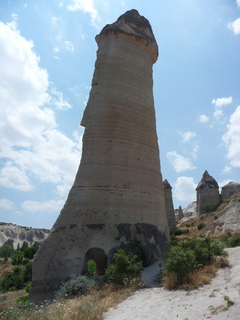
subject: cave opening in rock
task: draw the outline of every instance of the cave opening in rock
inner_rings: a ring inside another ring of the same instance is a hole
[[[106,255],[104,250],[100,248],[94,247],[95,248],[91,248],[86,252],[85,257],[83,272],[81,273],[86,274],[88,273],[87,265],[89,260],[91,260],[95,261],[97,270],[96,269],[97,273],[98,276],[103,275],[105,274],[105,270],[107,267],[107,262],[108,260],[107,255]]]

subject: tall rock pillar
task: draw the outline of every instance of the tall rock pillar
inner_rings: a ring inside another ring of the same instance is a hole
[[[218,184],[214,178],[210,175],[209,175],[208,171],[205,171],[200,182],[199,183],[196,189],[197,193],[197,214],[200,215],[213,210],[215,207],[221,203],[221,196],[219,193],[219,188]]]
[[[158,56],[158,48],[148,20],[138,14],[137,10],[131,10],[120,16],[116,22],[110,25],[106,25],[96,39],[98,46],[97,56],[90,95],[82,120],[81,125],[85,127],[81,162],[73,185],[70,191],[66,202],[48,237],[39,250],[33,262],[33,279],[29,297],[33,301],[53,298],[55,290],[59,287],[60,283],[72,274],[84,274],[87,270],[87,263],[89,259],[96,260],[98,275],[103,274],[114,252],[122,242],[137,241],[141,244],[145,265],[150,265],[164,255],[168,249],[169,243],[169,230],[166,215],[160,166],[158,142],[156,131],[153,91],[152,66],[156,61]]]
[[[163,182],[163,186],[165,198],[166,213],[170,232],[173,232],[176,228],[176,224],[175,213],[173,205],[172,194],[172,188],[168,181],[165,179]]]

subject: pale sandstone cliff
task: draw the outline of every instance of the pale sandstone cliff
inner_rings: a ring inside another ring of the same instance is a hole
[[[149,22],[134,9],[123,14],[115,23],[106,26],[96,38],[98,46],[97,57],[90,95],[81,123],[85,128],[83,139],[82,159],[72,188],[64,206],[48,237],[39,250],[33,262],[33,278],[30,294],[30,300],[35,301],[53,298],[54,292],[59,286],[62,281],[73,273],[86,273],[88,259],[96,260],[98,275],[102,274],[110,261],[114,252],[122,242],[131,241],[138,241],[141,245],[144,257],[144,264],[149,265],[161,258],[167,252],[169,245],[169,231],[166,214],[160,164],[153,95],[152,65],[158,57],[158,48]]]

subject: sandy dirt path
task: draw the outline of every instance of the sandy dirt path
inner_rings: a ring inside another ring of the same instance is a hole
[[[230,267],[219,269],[218,274],[209,285],[205,285],[198,289],[190,291],[181,291],[175,290],[169,291],[162,288],[149,288],[140,290],[117,306],[117,308],[112,308],[104,314],[104,320],[128,320],[132,319],[143,320],[172,320],[176,319],[181,320],[196,320],[209,319],[216,320],[240,320],[240,247],[228,249]],[[157,269],[153,267],[147,272],[150,278]],[[235,303],[229,307],[224,297],[227,297]]]

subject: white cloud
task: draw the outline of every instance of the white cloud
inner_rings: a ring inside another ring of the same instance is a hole
[[[209,121],[209,118],[205,115],[201,115],[198,117],[199,121],[199,122],[203,122],[204,123]]]
[[[187,171],[185,170],[195,169],[195,168],[192,164],[190,159],[188,158],[186,158],[178,154],[174,151],[173,152],[169,152],[168,151],[167,156],[170,162],[174,168],[176,172]]]
[[[55,89],[52,89],[51,92],[58,98],[53,98],[52,96],[51,103],[55,105],[57,109],[62,110],[67,110],[73,107],[67,102],[67,101],[63,99],[63,94]]]
[[[227,153],[227,157],[229,158],[231,166],[236,167],[240,167],[240,115],[240,106],[238,106],[233,114],[231,115],[228,126],[228,131],[223,135],[222,139],[225,144],[228,151]]]
[[[53,51],[55,52],[59,52],[61,50],[57,47],[54,47]]]
[[[51,97],[47,92],[49,85],[48,74],[46,70],[39,67],[40,59],[33,50],[34,46],[32,41],[28,41],[23,37],[17,29],[16,16],[14,16],[14,20],[10,23],[6,24],[0,22],[0,59],[1,63],[0,74],[0,153],[1,162],[0,169],[0,184],[6,187],[26,191],[31,191],[34,187],[34,179],[38,179],[41,182],[48,182],[56,184],[59,190],[63,190],[65,185],[71,185],[78,165],[81,153],[79,136],[75,135],[72,140],[57,130],[57,124],[55,120],[55,113],[49,106],[50,103],[55,104],[58,109],[66,110],[72,107],[63,97],[63,94],[55,89]]]
[[[178,177],[176,183],[174,184],[173,193],[174,197],[181,201],[187,201],[192,202],[196,200],[196,192],[195,190],[197,186],[194,182],[193,178],[191,177],[186,177],[182,176],[184,177]]]
[[[239,6],[240,8],[240,0],[236,0],[237,6]]]
[[[72,42],[70,41],[64,41],[65,48],[70,51],[74,51],[74,47]]]
[[[51,200],[42,203],[35,201],[26,201],[21,204],[22,208],[27,211],[30,212],[51,212],[60,211],[62,208],[64,204],[64,201],[62,200],[54,201],[56,200]]]
[[[222,172],[220,173],[223,174],[227,174],[231,172],[232,171],[232,167],[228,165],[225,165],[225,166]]]
[[[231,23],[228,24],[228,28],[233,31],[235,35],[236,35],[240,34],[240,18],[237,19]]]
[[[100,18],[98,13],[96,9],[94,0],[73,0],[73,4],[68,6],[68,10],[74,11],[78,11],[80,10],[86,13],[90,14],[91,19],[91,23],[92,25],[96,25],[96,23],[100,21]]]
[[[224,97],[224,98],[213,99],[212,102],[213,106],[214,104],[214,110],[215,110],[213,115],[214,117],[214,118],[218,119],[223,116],[223,112],[222,108],[227,105],[232,103],[232,98],[231,96],[227,98]]]
[[[232,98],[231,96],[227,98],[224,97],[224,98],[213,99],[212,101],[212,105],[213,103],[216,108],[220,107],[218,108],[220,108],[231,103],[232,103]]]
[[[185,133],[179,132],[179,133],[183,138],[183,142],[186,142],[190,140],[196,136],[196,133],[188,131],[189,132],[183,132]]]
[[[52,24],[55,25],[56,25],[57,21],[60,20],[60,17],[56,17],[52,16]]]
[[[2,185],[6,187],[7,188],[17,189],[23,191],[29,191],[33,189],[33,187],[30,182],[25,172],[18,169],[17,167],[13,166],[11,162],[7,162],[6,166],[1,169],[0,174],[0,185]]]
[[[198,159],[197,158],[199,147],[198,145],[195,145],[191,153],[191,155],[194,159]]]
[[[223,113],[222,109],[218,109],[214,111],[213,116],[214,118],[218,119],[223,116],[224,113]]]
[[[10,210],[14,208],[14,203],[11,201],[7,199],[0,199],[0,207],[4,209]]]

